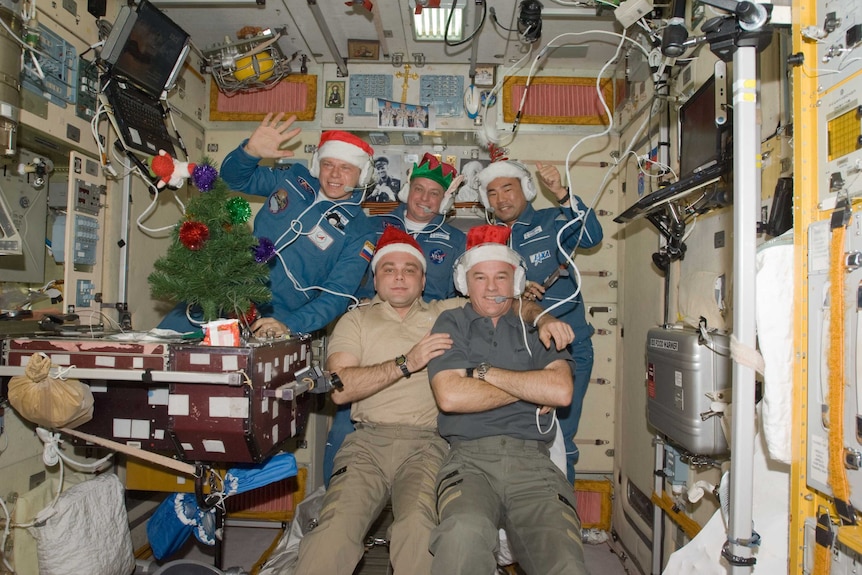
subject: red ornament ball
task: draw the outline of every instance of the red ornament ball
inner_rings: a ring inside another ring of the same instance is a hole
[[[179,239],[182,244],[190,250],[195,251],[201,250],[209,237],[209,229],[204,223],[192,221],[186,221],[181,226],[179,233]]]
[[[228,318],[233,319],[240,319],[242,325],[250,325],[256,320],[258,316],[258,312],[256,307],[254,303],[252,302],[249,307],[241,316],[235,311],[228,314]]]

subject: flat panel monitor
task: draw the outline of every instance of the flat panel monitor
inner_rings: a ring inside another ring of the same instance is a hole
[[[724,99],[716,100],[716,83],[715,76],[711,76],[683,105],[679,110],[680,133],[680,176],[683,177],[694,173],[722,159],[724,153],[729,124],[725,110],[721,109],[719,102]],[[720,124],[716,123],[716,118],[720,118]]]
[[[125,7],[121,11],[103,48],[102,58],[111,68],[111,75],[121,77],[135,84],[145,92],[151,95],[157,96],[172,88],[180,71],[189,50],[189,35],[166,15],[146,0],[142,0],[135,11]]]
[[[613,220],[618,223],[624,223],[647,215],[664,205],[682,198],[716,181],[730,170],[732,163],[730,155],[729,137],[731,133],[731,117],[723,105],[725,94],[725,86],[719,86],[720,93],[716,92],[716,78],[712,76],[687,100],[680,110],[679,130],[680,172],[678,180],[643,197]]]

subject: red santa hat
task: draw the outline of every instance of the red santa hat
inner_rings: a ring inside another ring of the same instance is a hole
[[[376,272],[377,263],[386,255],[393,252],[403,252],[412,255],[420,261],[424,273],[427,269],[427,265],[426,260],[417,241],[411,236],[402,230],[394,226],[387,226],[377,243],[375,254],[371,262],[372,272]]]
[[[337,130],[330,130],[322,134],[316,151],[312,158],[310,172],[312,176],[319,177],[319,163],[322,158],[333,158],[347,162],[361,169],[359,184],[363,186],[369,184],[374,171],[372,161],[374,150],[370,145],[354,134]]]
[[[455,263],[455,287],[463,294],[468,295],[467,288],[466,274],[477,263],[488,261],[500,261],[511,264],[515,269],[515,297],[523,293],[525,282],[525,267],[521,256],[507,245],[511,231],[507,226],[491,225],[485,225],[472,228],[467,232],[466,251]]]

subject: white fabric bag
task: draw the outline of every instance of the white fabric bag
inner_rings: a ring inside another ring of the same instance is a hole
[[[54,505],[43,509],[36,517],[28,530],[36,540],[40,575],[67,575],[71,573],[94,575],[128,575],[135,570],[135,562],[124,499],[124,488],[115,474],[106,473],[79,484],[62,493]]]

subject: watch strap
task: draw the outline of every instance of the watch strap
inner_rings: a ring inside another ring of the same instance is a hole
[[[402,373],[405,378],[409,378],[412,374],[406,365],[406,356],[402,355],[395,358],[395,363],[400,369]]]

